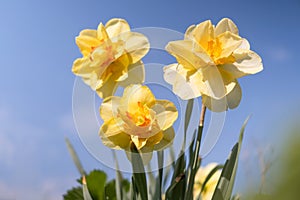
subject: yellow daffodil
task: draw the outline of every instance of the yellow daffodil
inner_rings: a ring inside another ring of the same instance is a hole
[[[140,61],[143,56],[145,56],[149,49],[149,43],[146,37],[139,33],[131,32],[128,23],[123,19],[112,19],[104,25],[100,23],[97,30],[92,30],[88,29],[81,31],[78,37],[76,37],[76,42],[83,56],[82,58],[79,58],[74,61],[72,70],[74,74],[82,77],[84,82],[94,89],[102,99],[113,94],[116,88],[119,84],[123,86],[130,83],[141,83],[144,78],[144,72],[143,63]]]
[[[174,136],[174,131],[172,127],[173,124],[177,118],[178,114],[176,107],[172,102],[165,100],[156,100],[150,89],[146,86],[137,84],[126,87],[122,97],[112,96],[105,99],[104,100],[100,108],[100,115],[104,122],[100,129],[99,134],[102,140],[103,144],[111,148],[129,150],[131,143],[133,143],[140,152],[145,153],[165,148],[172,143]]]
[[[239,105],[241,98],[241,89],[236,79],[247,75],[257,73],[263,69],[262,61],[259,55],[250,50],[250,46],[247,40],[239,36],[238,29],[236,25],[228,18],[224,18],[215,27],[210,20],[205,21],[197,25],[190,26],[186,31],[184,40],[174,41],[168,43],[166,50],[176,58],[178,63],[169,65],[164,68],[164,79],[173,86],[173,92],[183,99],[190,99],[202,96],[203,103],[210,109],[214,111],[223,111],[229,108],[234,108]],[[222,103],[226,101],[226,106]]]
[[[217,163],[211,163],[204,167],[200,167],[197,172],[195,177],[194,188],[194,192],[193,190],[194,195],[194,199],[198,199],[199,194],[200,195],[202,200],[211,200],[212,197],[217,184],[221,174],[221,170],[216,171],[211,177],[206,184],[203,190],[201,191],[203,183],[208,175],[217,165]]]

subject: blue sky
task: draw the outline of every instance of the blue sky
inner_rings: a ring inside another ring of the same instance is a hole
[[[245,118],[252,113],[252,117],[247,128],[239,170],[240,183],[247,177],[242,168],[250,163],[253,168],[258,167],[256,154],[258,147],[272,146],[275,150],[288,135],[283,134],[287,127],[300,116],[300,108],[299,79],[300,71],[298,59],[300,58],[299,44],[300,26],[300,4],[299,0],[257,1],[240,1],[236,0],[220,1],[203,1],[197,0],[177,1],[139,1],[135,0],[119,1],[101,1],[91,0],[87,1],[71,0],[61,1],[55,0],[42,2],[35,0],[22,1],[12,0],[1,0],[0,5],[0,53],[1,57],[0,100],[0,198],[35,199],[59,199],[64,191],[74,185],[78,174],[65,147],[64,137],[69,137],[77,149],[86,169],[101,168],[112,174],[114,172],[94,159],[85,149],[76,132],[72,116],[72,93],[75,77],[71,72],[72,63],[80,54],[74,39],[82,29],[96,28],[100,21],[105,22],[114,17],[126,18],[132,28],[151,27],[161,27],[183,32],[190,25],[209,19],[215,24],[223,17],[229,17],[238,25],[241,35],[249,40],[252,48],[263,58],[264,71],[256,75],[243,78],[239,81],[243,91],[242,102],[238,108],[227,113],[225,126],[219,141],[205,162],[215,161],[223,162],[237,138],[239,130]],[[146,57],[144,61],[151,62],[150,57]],[[161,63],[170,62],[162,58]]]

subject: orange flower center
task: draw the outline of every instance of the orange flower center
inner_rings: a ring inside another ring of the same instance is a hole
[[[142,103],[141,102],[137,102],[138,106],[138,108],[136,112],[132,114],[127,112],[127,117],[131,119],[137,126],[141,126],[142,127],[147,126],[151,123],[151,119],[150,110],[147,106],[148,105],[142,105]]]

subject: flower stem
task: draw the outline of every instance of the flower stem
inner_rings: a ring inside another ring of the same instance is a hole
[[[201,114],[200,115],[199,126],[202,127],[204,126],[204,122],[206,110],[206,106],[203,104],[202,103]]]

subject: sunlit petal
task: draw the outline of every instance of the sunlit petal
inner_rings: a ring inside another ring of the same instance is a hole
[[[197,25],[192,32],[193,36],[198,43],[203,47],[201,48],[207,49],[208,43],[209,41],[214,39],[215,37],[214,31],[214,27],[211,22],[212,21],[208,20]]]
[[[216,36],[221,34],[227,31],[228,31],[237,35],[239,35],[239,32],[237,27],[234,22],[230,19],[226,18],[223,18],[223,19],[219,21],[220,22],[216,25],[215,32]]]
[[[163,137],[159,143],[154,146],[154,149],[159,151],[160,150],[164,149],[171,145],[172,145],[175,135],[175,131],[174,131],[173,127],[171,127],[169,128],[164,131],[163,132]]]
[[[118,36],[123,33],[128,32],[130,31],[130,27],[126,20],[118,18],[114,18],[110,20],[105,24],[106,31],[111,39]]]
[[[159,126],[161,130],[165,130],[173,125],[173,124],[176,120],[178,116],[178,114],[177,110],[175,106],[172,102],[165,100],[156,100],[156,104],[152,107],[150,108],[153,109],[156,113],[156,118]]]
[[[230,64],[226,64],[222,66],[222,69],[229,73],[236,78],[238,78],[242,77],[246,75],[253,74],[257,73],[263,70],[263,67],[261,57],[253,51],[249,50],[248,50],[239,49],[234,52],[233,56],[234,56],[236,60],[234,63]]]
[[[100,115],[103,120],[106,121],[110,120],[112,118],[116,118],[117,116],[118,111],[117,108],[119,107],[120,103],[120,97],[114,96],[110,96],[112,97],[105,98],[102,103],[99,110]]]

